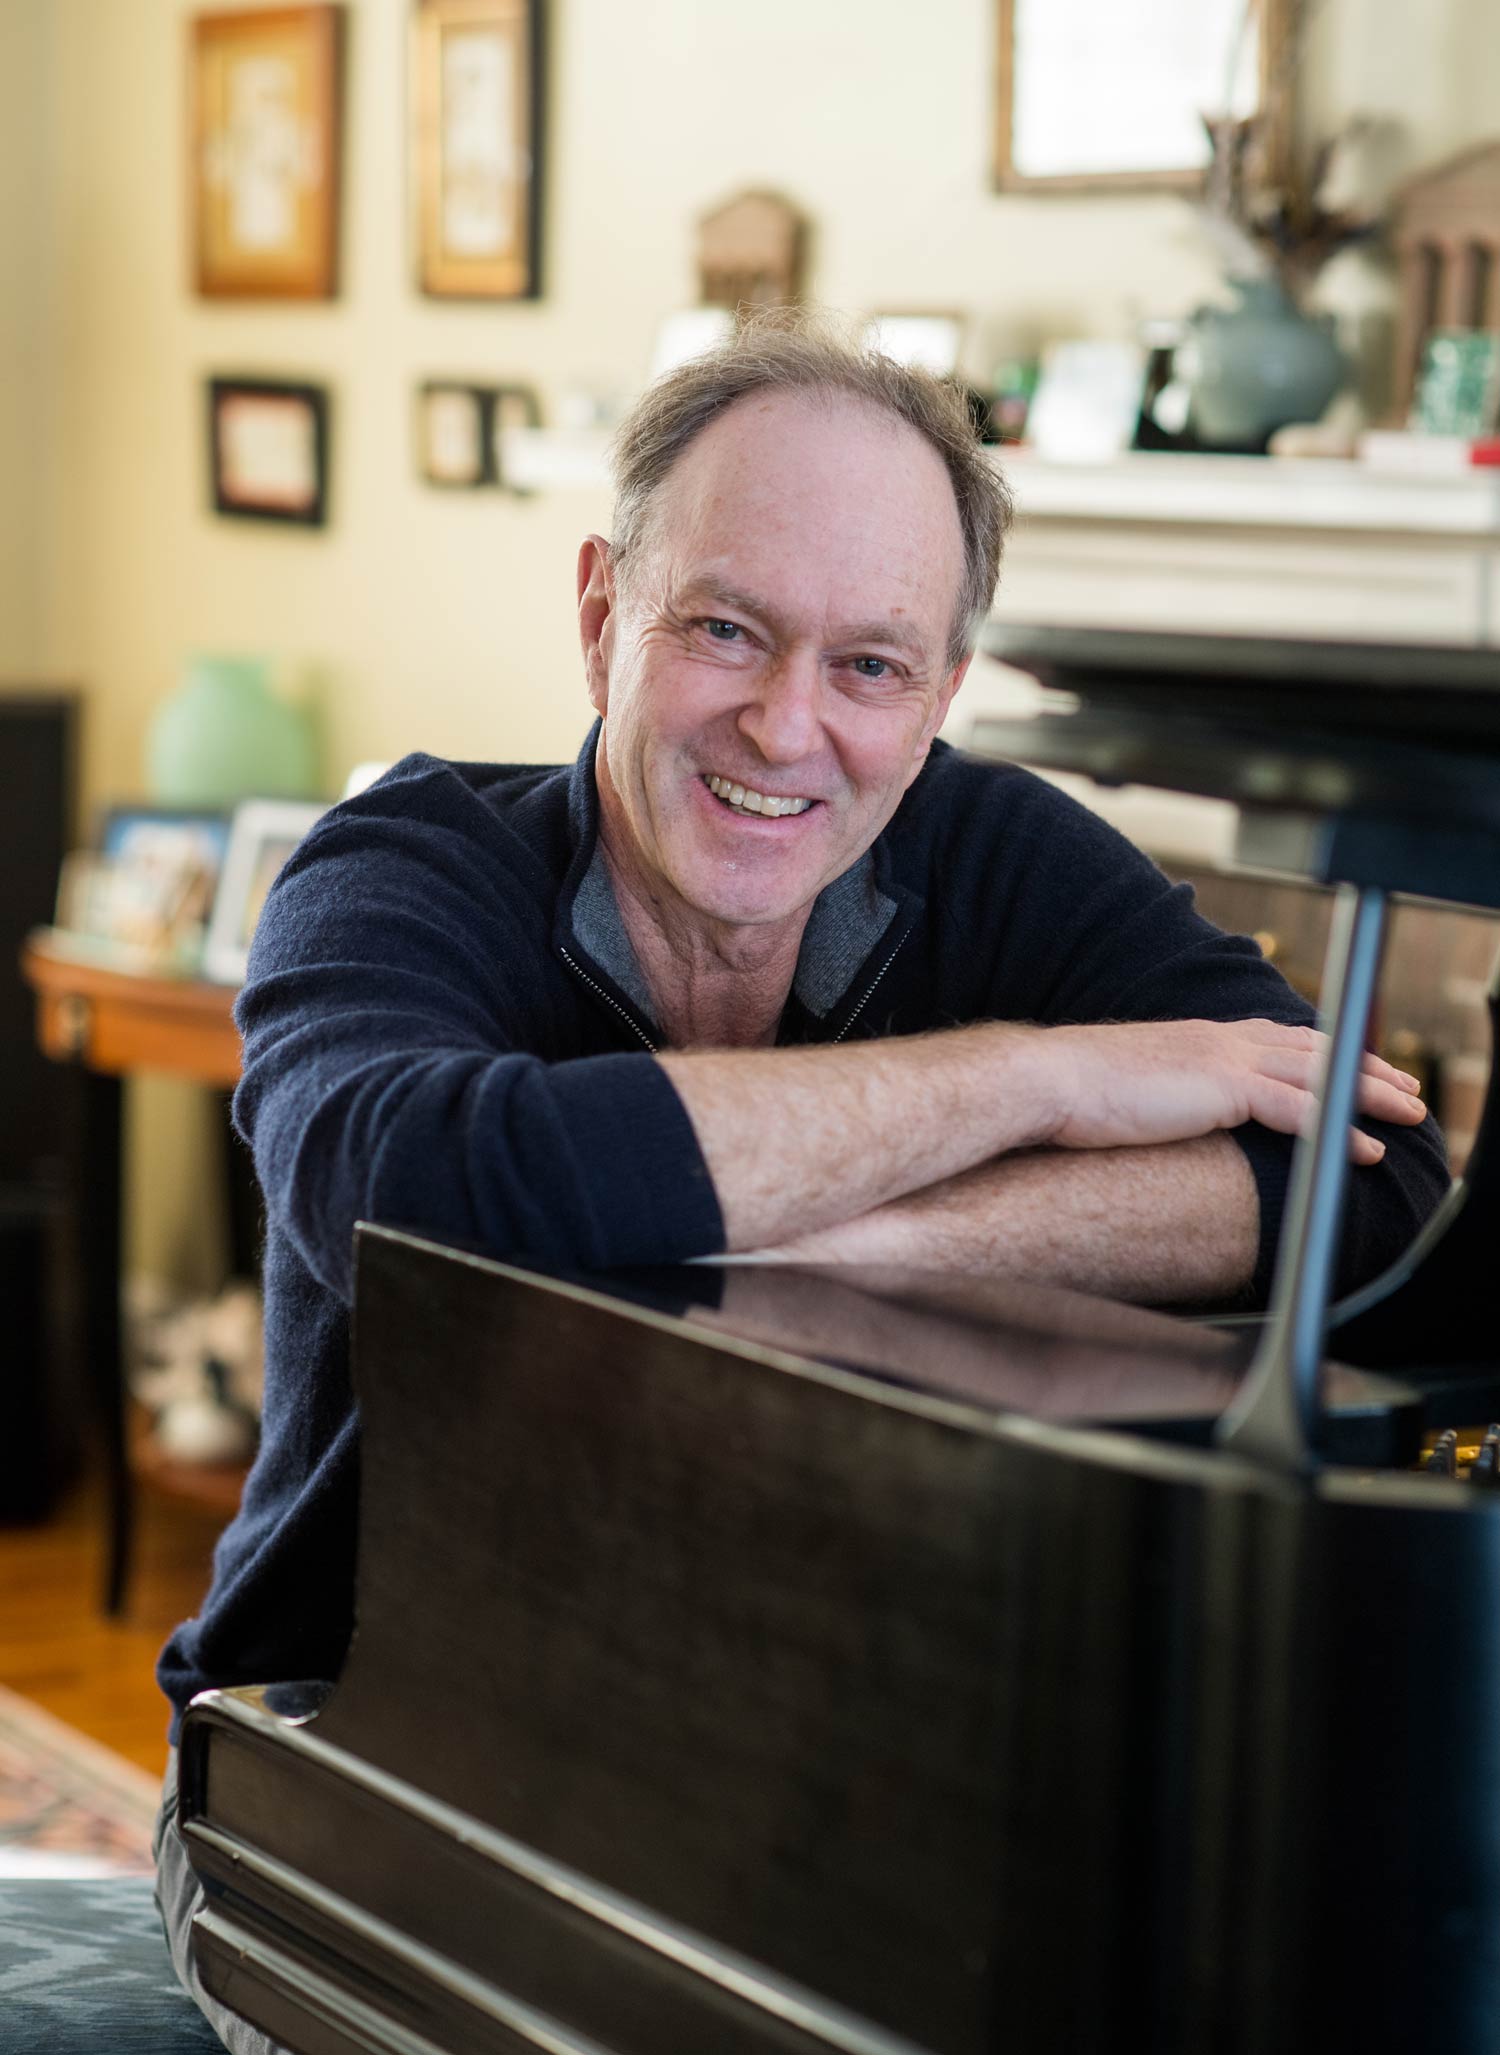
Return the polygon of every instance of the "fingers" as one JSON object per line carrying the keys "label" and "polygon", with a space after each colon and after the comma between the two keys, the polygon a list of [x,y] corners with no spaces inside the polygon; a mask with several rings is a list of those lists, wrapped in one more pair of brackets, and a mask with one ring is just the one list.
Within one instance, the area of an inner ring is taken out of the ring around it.
{"label": "fingers", "polygon": [[[1235,1024],[1253,1040],[1283,1055],[1299,1052],[1319,1057],[1326,1048],[1328,1036],[1312,1026],[1291,1026],[1255,1018]],[[1420,1081],[1372,1051],[1364,1051],[1362,1058],[1362,1070],[1367,1074],[1415,1095],[1420,1092]]]}
{"label": "fingers", "polygon": [[1415,1077],[1397,1068],[1373,1052],[1366,1052],[1363,1061],[1363,1069],[1366,1075],[1377,1078],[1400,1088],[1409,1094],[1416,1095],[1420,1092],[1420,1081]]}
{"label": "fingers", "polygon": [[[1316,1120],[1319,1102],[1310,1076],[1304,1082],[1263,1074],[1252,1096],[1252,1117],[1262,1125],[1287,1134],[1311,1133]],[[1365,1081],[1360,1094],[1360,1110],[1371,1117],[1406,1126],[1419,1124],[1427,1112],[1422,1101],[1409,1092],[1373,1079]],[[1351,1126],[1349,1144],[1350,1161],[1365,1167],[1379,1162],[1387,1151],[1384,1141]]]}
{"label": "fingers", "polygon": [[1367,1074],[1360,1082],[1358,1101],[1360,1110],[1374,1118],[1408,1126],[1420,1124],[1428,1112],[1425,1104],[1413,1089],[1391,1084]]}
{"label": "fingers", "polygon": [[[1358,1109],[1370,1117],[1412,1127],[1426,1118],[1427,1108],[1419,1093],[1419,1081],[1369,1051],[1364,1056],[1357,1097]],[[1261,1048],[1256,1061],[1263,1075],[1314,1094],[1327,1039],[1313,1030],[1292,1030],[1294,1036],[1308,1039],[1267,1041]]]}
{"label": "fingers", "polygon": [[1367,1167],[1378,1163],[1386,1153],[1385,1143],[1357,1128],[1351,1128],[1349,1132],[1349,1155],[1351,1163]]}

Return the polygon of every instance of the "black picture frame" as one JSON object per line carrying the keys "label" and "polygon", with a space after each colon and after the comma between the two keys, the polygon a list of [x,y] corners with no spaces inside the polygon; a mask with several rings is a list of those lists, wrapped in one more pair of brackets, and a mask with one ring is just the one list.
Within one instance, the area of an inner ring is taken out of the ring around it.
{"label": "black picture frame", "polygon": [[[496,389],[461,379],[431,377],[417,387],[415,426],[417,471],[423,482],[440,490],[463,492],[494,486],[498,481],[493,443],[493,425]],[[466,461],[468,450],[460,452],[459,442],[472,443],[472,460]],[[438,410],[446,405],[454,411],[446,423]]]}
{"label": "black picture frame", "polygon": [[[416,389],[414,426],[416,469],[423,482],[441,490],[463,492],[495,488],[519,497],[528,496],[526,488],[514,485],[506,478],[502,450],[504,432],[511,427],[535,427],[541,424],[540,400],[532,387],[521,383],[485,384],[462,378],[433,377],[421,382]],[[448,401],[459,411],[445,424],[435,408]],[[461,446],[472,447],[472,458]]]}
{"label": "black picture frame", "polygon": [[224,517],[314,527],[327,525],[330,400],[328,389],[318,384],[261,377],[219,375],[207,381],[207,419],[211,502],[215,512]]}

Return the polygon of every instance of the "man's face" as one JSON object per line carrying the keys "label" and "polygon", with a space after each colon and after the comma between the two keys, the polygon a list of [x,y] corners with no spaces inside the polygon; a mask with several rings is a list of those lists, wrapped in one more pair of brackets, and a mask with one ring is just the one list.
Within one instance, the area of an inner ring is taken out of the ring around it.
{"label": "man's face", "polygon": [[611,856],[662,919],[767,926],[803,917],[820,890],[852,865],[884,827],[921,765],[965,666],[949,667],[948,647],[963,570],[963,541],[944,463],[916,431],[860,403],[768,394],[739,401],[693,441],[663,483],[639,551],[616,581],[597,539],[584,546],[579,575],[591,698],[605,721],[598,766],[601,806]]}

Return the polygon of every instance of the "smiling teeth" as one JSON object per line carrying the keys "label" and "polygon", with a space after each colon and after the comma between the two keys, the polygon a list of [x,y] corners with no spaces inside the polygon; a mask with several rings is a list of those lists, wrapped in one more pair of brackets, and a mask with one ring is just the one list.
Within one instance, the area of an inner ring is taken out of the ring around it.
{"label": "smiling teeth", "polygon": [[765,796],[731,780],[711,774],[704,779],[710,790],[735,810],[775,817],[799,814],[807,810],[813,802],[808,798]]}

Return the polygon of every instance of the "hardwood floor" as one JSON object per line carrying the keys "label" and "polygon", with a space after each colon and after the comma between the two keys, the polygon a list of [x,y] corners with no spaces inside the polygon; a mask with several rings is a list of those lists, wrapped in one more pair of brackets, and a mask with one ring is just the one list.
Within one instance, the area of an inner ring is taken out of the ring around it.
{"label": "hardwood floor", "polygon": [[108,1621],[98,1606],[103,1573],[103,1511],[98,1490],[87,1483],[71,1493],[49,1523],[35,1528],[0,1528],[0,1682],[156,1775],[165,1763],[167,1707],[152,1673],[161,1644],[180,1620],[195,1611],[206,1587],[213,1543],[227,1515],[144,1487],[139,1492],[135,1563],[125,1615]]}

